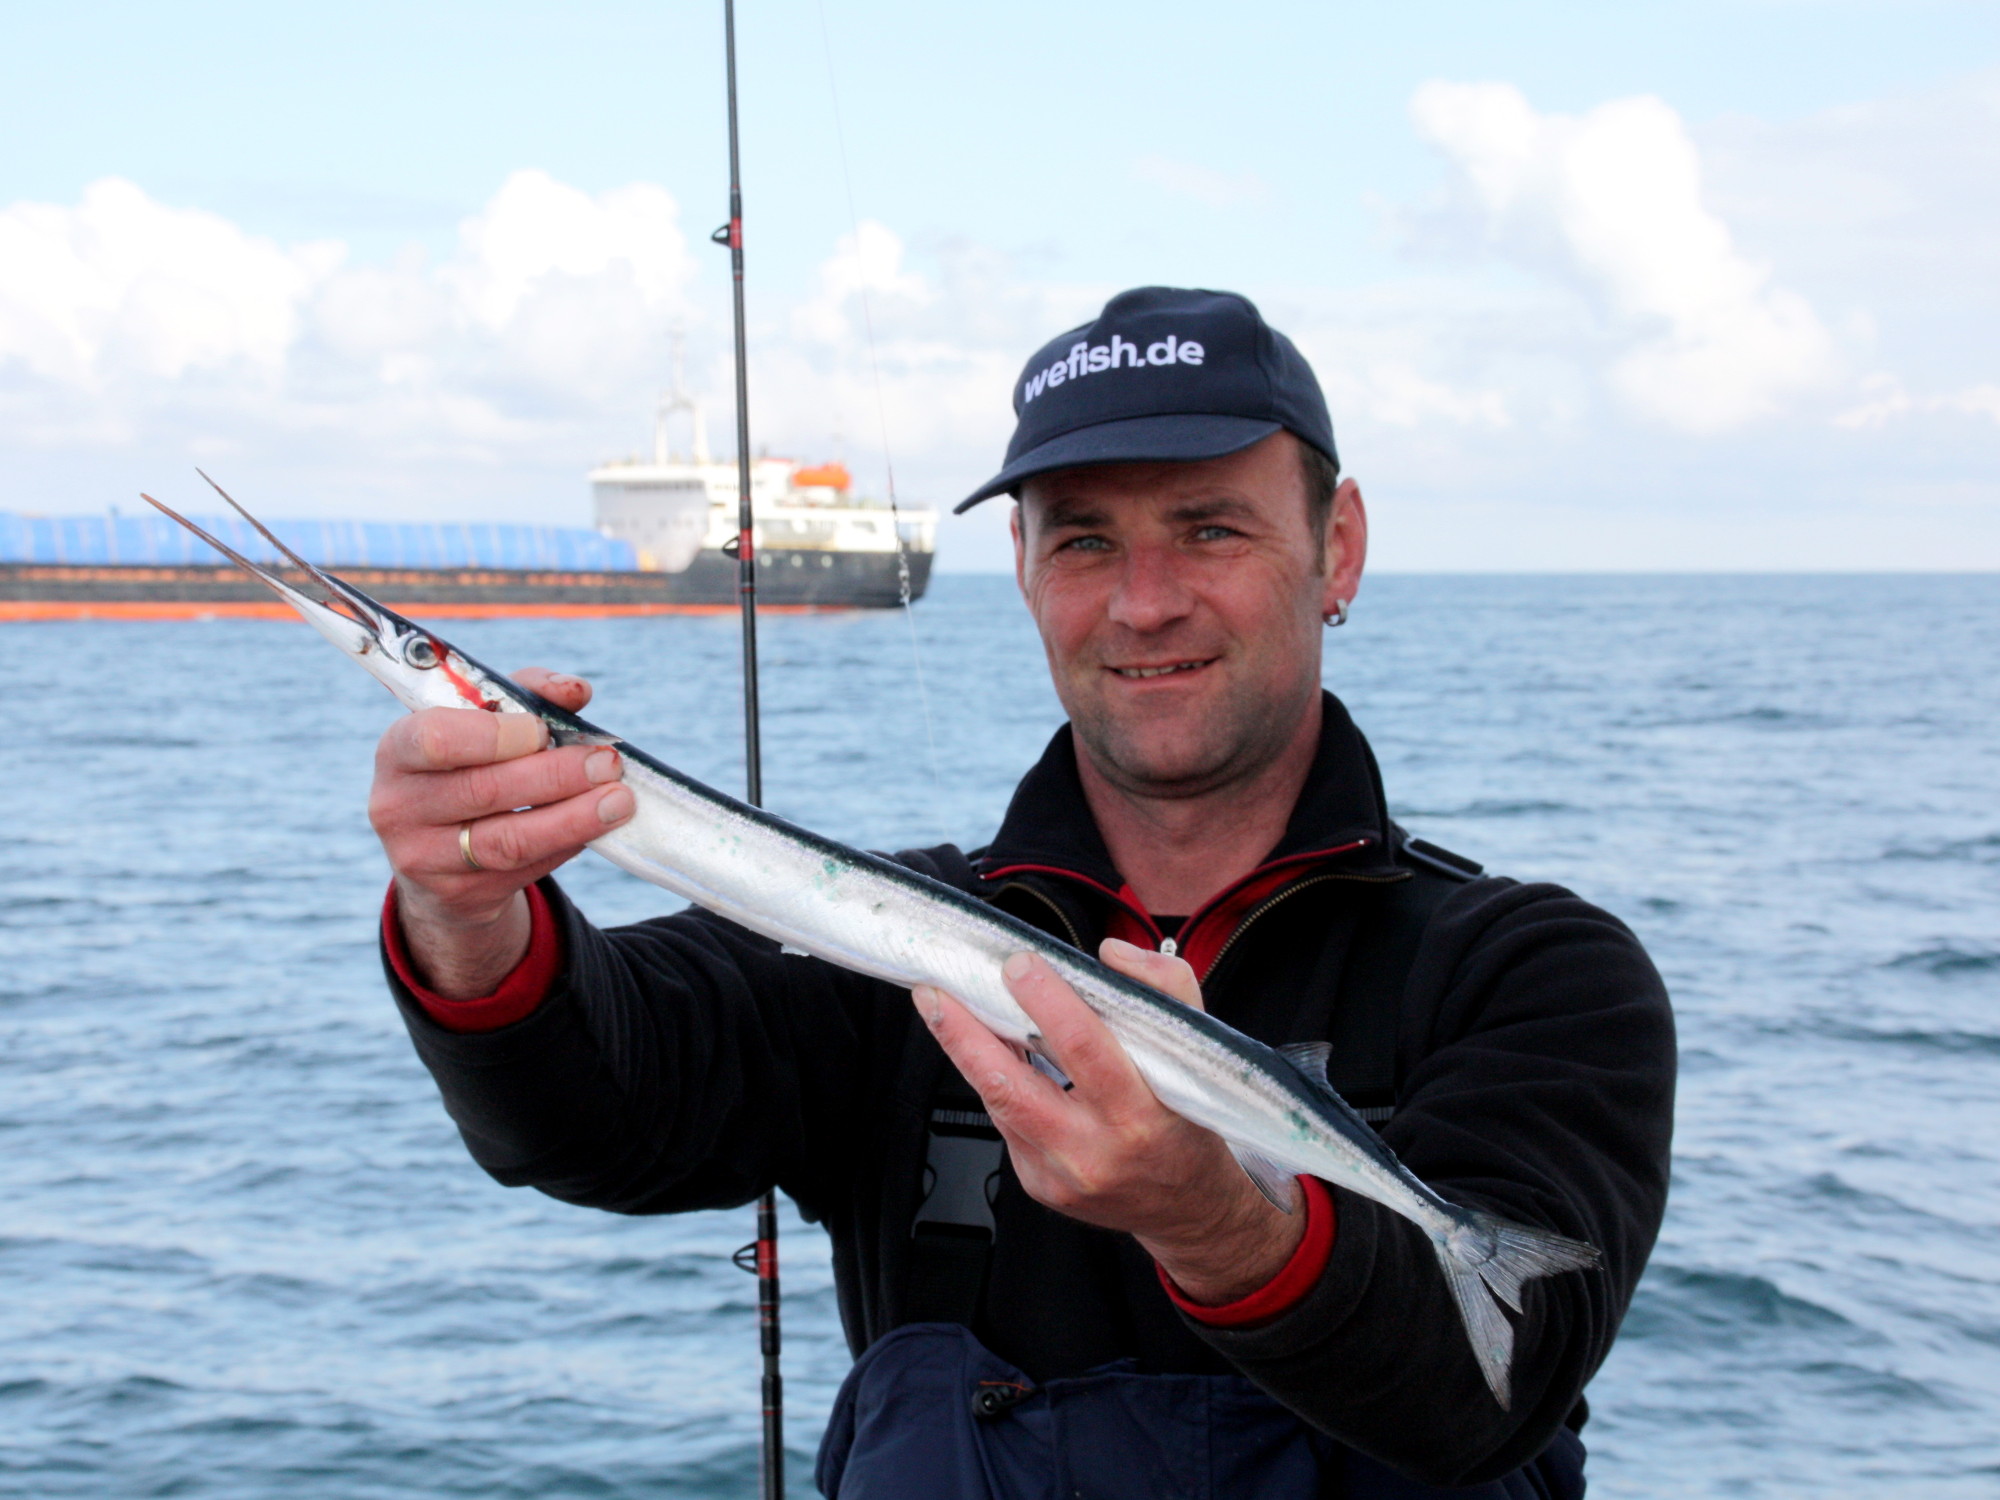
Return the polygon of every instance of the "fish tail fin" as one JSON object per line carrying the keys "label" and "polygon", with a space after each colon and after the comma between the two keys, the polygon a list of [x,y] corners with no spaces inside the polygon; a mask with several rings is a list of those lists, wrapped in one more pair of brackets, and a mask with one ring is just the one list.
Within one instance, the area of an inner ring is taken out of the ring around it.
{"label": "fish tail fin", "polygon": [[1443,1242],[1438,1242],[1437,1251],[1445,1279],[1460,1313],[1479,1368],[1501,1409],[1511,1410],[1510,1374],[1515,1332],[1477,1271],[1460,1263]]}
{"label": "fish tail fin", "polygon": [[1457,1209],[1454,1214],[1458,1227],[1433,1241],[1445,1279],[1459,1311],[1482,1374],[1502,1410],[1511,1409],[1511,1368],[1515,1331],[1498,1302],[1521,1312],[1523,1287],[1529,1280],[1596,1265],[1602,1257],[1593,1246],[1549,1231],[1523,1226],[1477,1210]]}

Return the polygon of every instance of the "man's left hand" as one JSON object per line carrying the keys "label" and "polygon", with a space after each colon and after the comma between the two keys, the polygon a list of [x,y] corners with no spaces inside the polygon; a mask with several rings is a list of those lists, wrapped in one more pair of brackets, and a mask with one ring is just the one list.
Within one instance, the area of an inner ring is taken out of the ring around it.
{"label": "man's left hand", "polygon": [[[1219,1137],[1162,1106],[1106,1025],[1041,958],[1022,952],[1006,961],[1008,989],[1038,1026],[1042,1046],[1073,1084],[1068,1092],[1036,1069],[953,998],[926,986],[912,992],[921,1016],[983,1103],[1005,1141],[1022,1187],[1037,1201],[1077,1220],[1134,1235],[1189,1300],[1214,1307],[1236,1301],[1265,1285],[1285,1266],[1305,1234],[1305,1213],[1283,1213],[1261,1195]],[[1202,1005],[1197,978],[1185,961],[1108,938],[1099,951],[1104,963],[1197,1009]]]}

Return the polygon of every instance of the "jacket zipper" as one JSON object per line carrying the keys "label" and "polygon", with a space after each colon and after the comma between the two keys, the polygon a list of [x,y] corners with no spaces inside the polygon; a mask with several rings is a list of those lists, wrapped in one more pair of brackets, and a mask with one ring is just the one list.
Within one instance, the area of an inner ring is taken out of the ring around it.
{"label": "jacket zipper", "polygon": [[1023,882],[1010,882],[995,892],[995,896],[1017,889],[1030,894],[1049,908],[1056,916],[1068,938],[1072,947],[1082,950],[1081,937],[1067,915],[1053,899]]}
{"label": "jacket zipper", "polygon": [[1244,875],[1228,889],[1218,894],[1187,917],[1175,939],[1175,949],[1166,951],[1177,952],[1185,939],[1196,930],[1209,915],[1227,903],[1234,891],[1246,884],[1272,872],[1287,863],[1331,859],[1367,847],[1373,840],[1364,837],[1343,846],[1269,862]]}
{"label": "jacket zipper", "polygon": [[1340,872],[1327,872],[1303,879],[1275,893],[1250,911],[1235,927],[1208,965],[1207,975],[1215,974],[1222,961],[1249,927],[1264,914],[1294,894],[1317,884],[1339,881],[1388,884],[1407,877],[1401,874],[1387,877],[1362,875]]}

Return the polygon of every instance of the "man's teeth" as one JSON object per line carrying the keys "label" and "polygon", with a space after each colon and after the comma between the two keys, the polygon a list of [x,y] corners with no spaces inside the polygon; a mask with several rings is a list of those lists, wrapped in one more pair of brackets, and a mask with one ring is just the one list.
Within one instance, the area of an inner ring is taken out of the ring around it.
{"label": "man's teeth", "polygon": [[1118,674],[1127,678],[1152,678],[1179,672],[1194,670],[1207,665],[1207,661],[1189,661],[1169,665],[1153,667],[1114,668]]}

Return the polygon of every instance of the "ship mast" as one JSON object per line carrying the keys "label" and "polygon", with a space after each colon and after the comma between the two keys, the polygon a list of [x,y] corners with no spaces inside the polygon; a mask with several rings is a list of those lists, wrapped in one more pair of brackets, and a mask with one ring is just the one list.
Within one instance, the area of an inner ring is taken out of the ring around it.
{"label": "ship mast", "polygon": [[690,420],[691,459],[696,466],[704,466],[712,462],[708,444],[704,409],[700,400],[687,391],[684,372],[685,333],[678,326],[673,331],[672,384],[668,392],[661,397],[657,407],[654,437],[654,464],[663,468],[674,460],[669,433],[669,418],[677,412],[686,412]]}

